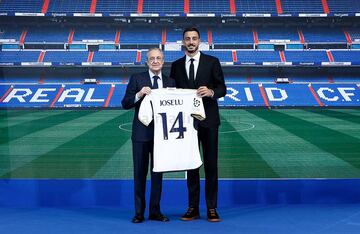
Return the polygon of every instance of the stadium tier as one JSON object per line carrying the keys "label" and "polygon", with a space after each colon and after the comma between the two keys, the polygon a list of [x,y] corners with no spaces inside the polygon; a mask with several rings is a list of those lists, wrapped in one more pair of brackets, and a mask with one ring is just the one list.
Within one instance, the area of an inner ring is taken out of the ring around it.
{"label": "stadium tier", "polygon": [[[224,66],[243,65],[280,66],[304,65],[309,66],[356,66],[360,65],[360,51],[336,50],[300,50],[288,51],[258,50],[213,50],[202,52],[217,57]],[[0,51],[0,66],[68,66],[77,65],[90,66],[95,65],[99,66],[136,65],[144,65],[146,61],[146,50],[141,51],[137,50],[98,51],[56,51],[52,50],[32,51],[22,50],[12,51]],[[170,63],[183,56],[183,51],[165,51],[165,62]]]}
{"label": "stadium tier", "polygon": [[198,15],[206,17],[221,16],[221,15],[240,16],[248,17],[253,15],[266,17],[279,15],[284,16],[290,15],[297,16],[301,16],[308,14],[316,14],[320,16],[343,14],[355,15],[360,12],[360,3],[356,0],[344,0],[340,1],[332,0],[173,0],[170,5],[169,2],[164,0],[156,1],[146,0],[142,1],[134,0],[99,0],[95,1],[81,0],[45,0],[19,0],[15,1],[11,0],[2,0],[0,3],[0,13],[3,15],[26,15],[26,13],[31,13],[40,16],[44,15],[67,16],[81,16],[95,14],[98,16],[137,16],[145,14],[156,16],[194,16]]}
{"label": "stadium tier", "polygon": [[[220,118],[218,148],[219,204],[218,209],[223,222],[211,226],[205,225],[205,211],[208,200],[200,196],[201,219],[187,227],[176,218],[187,204],[186,171],[164,172],[164,191],[161,204],[165,215],[170,214],[171,224],[160,231],[203,233],[207,230],[222,233],[358,233],[359,221],[360,188],[360,128],[360,0],[0,0],[0,212],[5,218],[1,225],[1,234],[37,232],[63,233],[66,228],[80,234],[109,232],[132,233],[147,233],[164,225],[149,220],[147,207],[145,228],[135,229],[129,221],[133,213],[133,165],[131,132],[134,110],[124,110],[121,103],[131,76],[136,73],[148,71],[147,54],[149,48],[161,48],[165,56],[161,76],[171,74],[171,63],[184,56],[183,32],[186,27],[197,27],[201,35],[200,52],[218,57],[223,71],[215,69],[207,79],[213,81],[223,72],[226,86],[226,95],[218,99]],[[168,120],[169,134],[188,136],[183,125],[190,118],[171,105],[177,119],[168,113],[160,113],[164,129]],[[218,82],[202,83],[198,76],[202,69],[195,69],[197,84],[206,85],[217,94]],[[206,187],[204,167],[200,167],[201,191]],[[323,213],[314,212],[318,206],[308,205],[302,207],[304,203],[318,204]],[[94,208],[72,212],[73,206]],[[96,207],[112,207],[98,212]],[[161,105],[174,101],[164,98]],[[205,108],[207,117],[211,116],[211,110]],[[210,97],[204,97],[204,106]],[[158,55],[154,61],[160,62]]]}
{"label": "stadium tier", "polygon": [[[0,16],[2,20],[0,24],[0,67],[3,71],[0,81],[0,107],[62,107],[66,106],[121,107],[119,102],[130,74],[145,68],[147,48],[158,47],[163,49],[165,57],[165,70],[169,69],[170,63],[183,56],[182,43],[182,30],[191,25],[197,25],[201,34],[200,50],[204,53],[217,57],[223,66],[229,94],[218,102],[224,106],[359,106],[359,78],[357,74],[360,64],[360,32],[356,16],[360,16],[360,3],[355,0],[336,1],[332,0],[178,0],[171,1],[127,0],[40,0],[36,1],[22,0],[17,1],[3,0],[0,3]],[[30,68],[37,74],[28,76],[15,70],[22,70]],[[345,68],[353,72],[342,76],[338,71]],[[107,75],[107,71],[115,68],[118,74]],[[303,74],[303,69],[312,69],[312,75]],[[61,75],[57,76],[52,74],[52,70],[62,71]],[[261,75],[256,73],[257,69],[268,71]],[[89,83],[84,80],[90,78],[96,80]],[[103,15],[111,18],[100,19]],[[113,95],[118,95],[115,102]],[[27,17],[12,17],[14,15]],[[285,16],[274,18],[270,16]],[[332,69],[338,69],[334,74]],[[331,16],[342,16],[337,18]]]}
{"label": "stadium tier", "polygon": [[[161,44],[172,43],[181,41],[181,34],[182,28],[172,27],[159,27],[155,25],[130,27],[128,26],[93,26],[89,25],[85,26],[48,26],[50,25],[28,26],[18,25],[14,27],[13,25],[0,24],[1,31],[0,38],[3,42],[22,43],[55,43],[94,42],[103,43],[107,42],[119,44]],[[281,26],[258,27],[240,26],[230,26],[222,25],[221,27],[217,26],[200,27],[202,41],[211,44],[251,44],[265,42],[302,43],[300,44],[313,43],[355,43],[360,42],[360,30],[357,26],[351,27],[339,27],[311,26],[305,27],[301,26],[288,26],[285,28]]]}

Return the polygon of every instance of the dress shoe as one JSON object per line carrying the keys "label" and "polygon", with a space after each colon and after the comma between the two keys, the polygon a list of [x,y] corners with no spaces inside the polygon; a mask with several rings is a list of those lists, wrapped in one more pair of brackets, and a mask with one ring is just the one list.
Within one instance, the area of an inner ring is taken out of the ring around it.
{"label": "dress shoe", "polygon": [[143,216],[135,215],[132,220],[132,223],[142,223],[144,221],[144,217]]}
{"label": "dress shoe", "polygon": [[186,221],[190,221],[195,219],[199,219],[200,217],[199,213],[199,209],[198,208],[190,207],[189,207],[187,211],[181,218],[181,220]]}
{"label": "dress shoe", "polygon": [[220,219],[218,214],[215,208],[211,208],[213,209],[208,209],[207,214],[209,223],[210,222],[218,222],[222,220]]}
{"label": "dress shoe", "polygon": [[149,220],[152,220],[164,222],[168,222],[169,220],[169,218],[168,218],[162,214],[157,214],[153,215],[149,215]]}

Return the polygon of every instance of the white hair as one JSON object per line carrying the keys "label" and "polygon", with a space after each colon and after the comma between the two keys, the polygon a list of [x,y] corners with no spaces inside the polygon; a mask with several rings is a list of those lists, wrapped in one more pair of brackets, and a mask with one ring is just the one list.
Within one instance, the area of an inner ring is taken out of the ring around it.
{"label": "white hair", "polygon": [[164,58],[164,55],[162,49],[161,49],[157,47],[152,47],[154,48],[149,48],[147,52],[147,59],[149,59],[149,53],[152,51],[156,50],[160,52],[163,58]]}

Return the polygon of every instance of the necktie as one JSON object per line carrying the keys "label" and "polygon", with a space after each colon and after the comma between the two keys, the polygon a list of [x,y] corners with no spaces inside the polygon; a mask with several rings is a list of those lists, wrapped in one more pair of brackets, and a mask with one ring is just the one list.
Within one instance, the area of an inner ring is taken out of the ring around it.
{"label": "necktie", "polygon": [[158,76],[153,76],[154,81],[153,84],[152,89],[158,89],[158,82],[157,82],[159,78],[160,80],[160,77]]}
{"label": "necktie", "polygon": [[194,66],[194,59],[192,58],[190,59],[191,63],[189,69],[189,78],[190,88],[194,89],[195,87],[195,81]]}

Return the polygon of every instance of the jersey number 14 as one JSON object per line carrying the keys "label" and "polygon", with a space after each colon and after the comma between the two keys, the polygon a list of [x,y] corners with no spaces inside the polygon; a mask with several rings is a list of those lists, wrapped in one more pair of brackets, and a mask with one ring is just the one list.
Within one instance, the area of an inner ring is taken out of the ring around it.
{"label": "jersey number 14", "polygon": [[[179,133],[178,137],[175,139],[180,139],[184,138],[184,133],[186,130],[186,129],[183,124],[183,112],[179,112],[170,130],[170,133]],[[168,131],[167,118],[167,114],[165,113],[159,113],[160,117],[161,115],[163,126],[163,134],[164,140],[168,140]],[[177,125],[178,125],[178,127],[174,127]]]}

